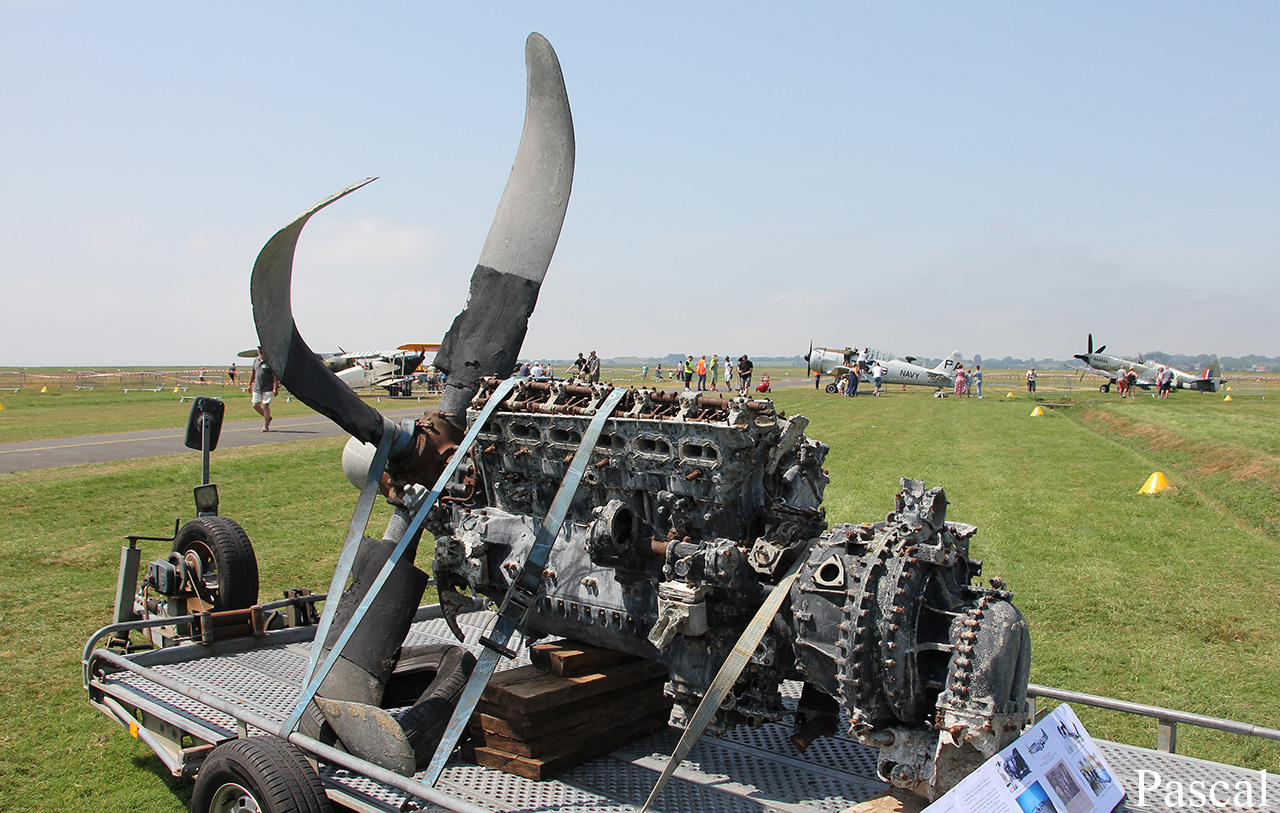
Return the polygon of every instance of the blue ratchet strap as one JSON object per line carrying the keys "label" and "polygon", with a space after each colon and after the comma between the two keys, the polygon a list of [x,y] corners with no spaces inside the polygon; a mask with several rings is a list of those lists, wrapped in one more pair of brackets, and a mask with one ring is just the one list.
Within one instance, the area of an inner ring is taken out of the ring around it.
{"label": "blue ratchet strap", "polygon": [[[371,461],[329,588],[327,597],[339,597],[344,589],[353,567],[355,555],[363,538],[377,496],[379,483],[391,449],[396,439],[397,431],[388,419],[384,419],[384,429],[374,456]],[[319,654],[336,612],[339,602],[336,598],[332,601],[326,600],[314,641],[318,643],[312,647],[303,683],[309,682],[317,667]]]}
{"label": "blue ratchet strap", "polygon": [[782,580],[775,586],[757,611],[721,667],[697,709],[649,796],[641,809],[641,813],[646,813],[664,786],[695,744],[754,653],[806,560],[813,540],[805,543]]}
{"label": "blue ratchet strap", "polygon": [[611,391],[599,407],[586,431],[520,572],[513,580],[501,605],[493,631],[480,641],[485,647],[459,699],[442,738],[421,781],[423,785],[434,786],[442,773],[500,659],[504,656],[514,658],[515,654],[508,646],[511,637],[532,606],[541,588],[544,570],[552,548],[580,483],[605,423],[626,392],[621,388]]}
{"label": "blue ratchet strap", "polygon": [[[283,728],[284,736],[294,731],[302,716],[347,643],[420,528],[426,517],[462,461],[466,456],[488,419],[519,381],[525,380],[513,377],[500,382],[484,408],[471,425],[461,444],[457,448],[429,494],[417,510],[407,528],[334,645],[317,673],[309,677],[296,707]],[[313,643],[313,649],[323,646],[323,640],[317,638]]]}

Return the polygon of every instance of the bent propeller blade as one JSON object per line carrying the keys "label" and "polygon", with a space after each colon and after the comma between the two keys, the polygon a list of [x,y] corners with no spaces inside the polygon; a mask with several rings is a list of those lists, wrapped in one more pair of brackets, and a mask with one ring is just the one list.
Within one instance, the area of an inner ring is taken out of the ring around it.
{"label": "bent propeller blade", "polygon": [[382,435],[384,422],[380,413],[365,403],[318,360],[298,331],[291,308],[291,281],[295,251],[300,234],[310,217],[327,206],[376,179],[368,178],[333,195],[310,208],[274,235],[260,252],[255,262],[251,279],[251,297],[256,328],[265,358],[281,382],[303,403],[332,420],[351,435],[366,443],[376,444]]}
{"label": "bent propeller blade", "polygon": [[467,303],[446,334],[434,363],[449,374],[439,410],[449,416],[461,416],[484,377],[494,375],[505,378],[511,374],[544,278],[559,238],[571,190],[576,155],[572,119],[560,64],[550,43],[535,31],[526,42],[527,94],[524,128],[509,178],[472,278]]}

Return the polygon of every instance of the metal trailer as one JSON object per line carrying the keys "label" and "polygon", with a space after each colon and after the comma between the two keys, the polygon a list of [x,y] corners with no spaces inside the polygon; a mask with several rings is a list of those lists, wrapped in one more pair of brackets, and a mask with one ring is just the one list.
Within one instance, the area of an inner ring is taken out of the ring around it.
{"label": "metal trailer", "polygon": [[[306,624],[214,641],[125,654],[99,647],[102,642],[125,631],[150,626],[201,622],[196,616],[109,625],[94,634],[83,649],[84,684],[93,705],[151,747],[175,776],[195,777],[209,752],[220,743],[251,736],[282,737],[286,721],[297,702],[316,627]],[[485,811],[636,811],[641,807],[679,738],[680,729],[670,728],[568,771],[553,780],[537,782],[453,759],[434,789],[295,732],[286,738],[314,762],[327,798],[359,812],[380,813],[439,808],[466,813]],[[876,778],[876,751],[845,736],[819,738],[802,754],[791,745],[789,725],[768,724],[756,729],[739,728],[720,739],[706,738],[697,745],[655,802],[654,810],[684,813],[729,813],[767,811],[838,813],[889,789]],[[1163,780],[1249,782],[1258,788],[1259,772],[1174,754],[1103,741],[1099,744],[1114,773],[1130,795],[1120,810],[1167,811],[1162,794],[1147,794],[1145,807],[1136,807],[1139,770],[1158,771]],[[1280,739],[1280,731],[1082,695],[1066,695],[1066,699],[1156,717],[1164,727],[1176,721]],[[437,605],[421,607],[405,644],[454,642]],[[466,647],[479,654],[479,638],[493,626],[494,614],[479,607],[461,617]],[[1268,778],[1266,803],[1233,808],[1242,811],[1280,811],[1280,780]],[[289,614],[302,603],[323,600],[318,594],[262,605],[261,611]],[[788,686],[786,702],[793,710],[800,694],[799,684]],[[1064,699],[1061,690],[1033,686],[1038,696]],[[528,663],[525,650],[502,668]]]}

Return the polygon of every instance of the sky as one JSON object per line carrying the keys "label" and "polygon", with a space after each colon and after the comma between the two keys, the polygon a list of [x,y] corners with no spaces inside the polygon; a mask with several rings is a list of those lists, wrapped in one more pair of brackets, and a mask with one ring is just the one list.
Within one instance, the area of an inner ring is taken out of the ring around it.
{"label": "sky", "polygon": [[811,344],[876,346],[902,355],[1064,358],[1084,350],[1087,333],[1113,353],[1280,354],[1280,4],[1272,2],[952,3],[515,3],[0,0],[0,281],[0,366],[225,365],[256,342],[249,299],[251,265],[268,238],[311,205],[368,176],[380,179],[314,216],[300,239],[292,284],[295,320],[313,350],[369,350],[440,340],[466,299],[468,284],[518,145],[524,109],[524,40],[532,30],[546,35],[561,59],[577,134],[576,175],[564,227],[524,344],[524,357],[715,355],[796,356]]}

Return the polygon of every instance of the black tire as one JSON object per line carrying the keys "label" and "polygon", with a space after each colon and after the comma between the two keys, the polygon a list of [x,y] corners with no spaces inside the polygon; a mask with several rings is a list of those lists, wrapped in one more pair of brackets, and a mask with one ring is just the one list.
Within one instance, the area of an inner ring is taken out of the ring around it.
{"label": "black tire", "polygon": [[1110,384],[1104,384],[1099,387],[1101,393],[1108,393],[1110,389]]}
{"label": "black tire", "polygon": [[215,748],[201,766],[195,782],[190,809],[192,813],[226,813],[255,810],[265,813],[332,813],[332,807],[317,773],[300,750],[284,740],[273,737],[260,736],[230,741]]}
{"label": "black tire", "polygon": [[838,385],[834,383],[826,385],[826,392],[830,394],[834,394],[838,392]]}
{"label": "black tire", "polygon": [[203,584],[199,594],[206,599],[211,593],[215,612],[248,608],[257,604],[259,587],[258,567],[252,545],[245,531],[233,520],[223,517],[199,517],[183,526],[174,542],[173,551],[186,556],[193,555],[199,558]]}

